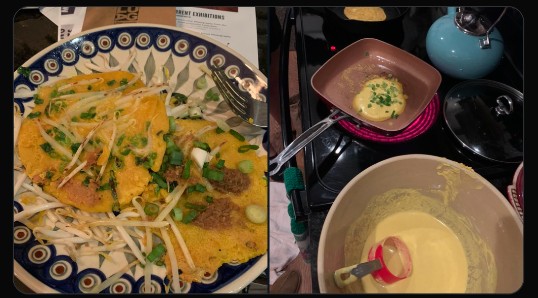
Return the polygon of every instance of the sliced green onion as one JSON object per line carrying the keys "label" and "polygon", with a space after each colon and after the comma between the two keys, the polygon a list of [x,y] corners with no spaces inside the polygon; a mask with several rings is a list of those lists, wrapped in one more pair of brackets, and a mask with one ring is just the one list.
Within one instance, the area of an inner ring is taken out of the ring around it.
{"label": "sliced green onion", "polygon": [[206,202],[209,203],[213,203],[214,200],[212,196],[206,196],[205,199]]}
{"label": "sliced green onion", "polygon": [[188,160],[185,164],[182,175],[183,180],[184,179],[188,179],[190,176],[190,168],[192,161],[193,160]]}
{"label": "sliced green onion", "polygon": [[110,172],[109,183],[110,187],[112,196],[113,198],[113,203],[112,210],[116,212],[119,212],[120,210],[120,205],[118,196],[116,188],[117,187],[117,183],[114,171],[110,169],[109,174]]}
{"label": "sliced green onion", "polygon": [[231,134],[236,138],[241,141],[245,141],[245,137],[238,132],[233,129],[230,129],[229,132]]}
{"label": "sliced green onion", "polygon": [[117,146],[121,146],[122,143],[125,138],[125,134],[122,134],[118,139],[117,143],[116,144]]}
{"label": "sliced green onion", "polygon": [[173,150],[179,151],[180,149],[175,143],[169,136],[170,135],[165,135],[164,137],[166,144],[166,149],[167,153],[169,153]]}
{"label": "sliced green onion", "polygon": [[199,141],[195,141],[194,143],[194,147],[199,148],[208,152],[212,151],[211,150],[210,146],[207,143]]}
{"label": "sliced green onion", "polygon": [[207,206],[198,204],[190,203],[191,202],[186,202],[185,205],[186,208],[193,209],[197,211],[203,211],[207,209]]}
{"label": "sliced green onion", "polygon": [[200,107],[198,106],[194,106],[196,107],[191,107],[188,112],[190,120],[191,119],[198,119],[202,118],[202,111]]}
{"label": "sliced green onion", "polygon": [[168,116],[169,124],[169,131],[171,132],[175,132],[176,128],[176,124],[175,119],[173,116]]}
{"label": "sliced green onion", "polygon": [[195,190],[202,193],[206,191],[206,187],[203,185],[199,183],[198,182],[195,186]]}
{"label": "sliced green onion", "polygon": [[38,97],[38,94],[34,94],[33,99],[34,97],[34,102],[36,105],[43,104],[44,102],[44,100]]}
{"label": "sliced green onion", "polygon": [[82,143],[73,143],[70,148],[71,148],[72,153],[74,154],[76,153],[78,149],[81,144]]}
{"label": "sliced green onion", "polygon": [[158,173],[152,172],[151,175],[153,179],[153,182],[157,184],[160,187],[167,190],[168,186],[165,179],[160,175]]}
{"label": "sliced green onion", "polygon": [[192,209],[183,217],[182,222],[186,224],[187,224],[191,222],[198,216],[198,211]]}
{"label": "sliced green onion", "polygon": [[265,209],[261,206],[255,204],[251,204],[246,207],[245,210],[246,217],[253,223],[257,224],[261,224],[267,221],[267,213]]}
{"label": "sliced green onion", "polygon": [[260,147],[258,145],[254,145],[248,144],[250,145],[243,145],[238,148],[238,152],[240,153],[244,153],[250,150],[256,150]]}
{"label": "sliced green onion", "polygon": [[240,172],[247,174],[252,172],[254,167],[253,164],[254,163],[250,160],[243,160],[238,163],[238,168]]}
{"label": "sliced green onion", "polygon": [[28,77],[30,73],[30,68],[26,67],[22,67],[22,66],[17,69],[17,71],[18,73],[25,77]]}
{"label": "sliced green onion", "polygon": [[188,195],[193,192],[195,191],[195,186],[193,185],[189,186],[188,186],[186,190],[186,192]]}
{"label": "sliced green onion", "polygon": [[181,104],[185,104],[187,100],[188,97],[186,95],[179,93],[172,93],[172,97],[171,104],[172,102],[175,106],[179,106]]}
{"label": "sliced green onion", "polygon": [[230,130],[230,127],[225,120],[221,119],[217,119],[216,122],[217,126],[224,132],[226,132]]}
{"label": "sliced green onion", "polygon": [[[86,176],[82,183],[83,183],[83,185],[87,187],[88,186],[89,186],[90,181],[90,177],[88,176]],[[47,172],[48,175],[51,172]],[[47,177],[49,179],[53,177]]]}
{"label": "sliced green onion", "polygon": [[219,134],[224,133],[224,130],[223,130],[219,127],[216,128],[216,133]]}
{"label": "sliced green onion", "polygon": [[40,146],[43,150],[44,151],[49,154],[53,152],[54,150],[51,144],[47,142],[40,145]]}
{"label": "sliced green onion", "polygon": [[41,112],[37,111],[39,112],[35,112],[28,114],[27,118],[28,117],[29,119],[33,119],[39,117],[41,114]]}
{"label": "sliced green onion", "polygon": [[159,206],[153,203],[146,203],[145,207],[144,208],[144,213],[149,216],[157,215],[159,212]]}
{"label": "sliced green onion", "polygon": [[84,112],[80,114],[80,118],[83,119],[93,119],[96,115],[96,107],[92,107],[86,112]]}
{"label": "sliced green onion", "polygon": [[216,166],[218,169],[222,169],[224,166],[225,160],[221,160],[223,159],[219,160],[216,164]]}
{"label": "sliced green onion", "polygon": [[110,190],[111,188],[110,184],[109,183],[105,183],[105,184],[100,185],[97,190],[97,191]]}
{"label": "sliced green onion", "polygon": [[217,181],[222,181],[224,177],[224,173],[220,171],[207,168],[205,170],[204,168],[203,174],[202,176],[210,180]]}
{"label": "sliced green onion", "polygon": [[125,156],[129,154],[131,151],[131,149],[130,148],[126,148],[120,152],[120,154]]}
{"label": "sliced green onion", "polygon": [[173,213],[173,217],[174,221],[181,221],[183,217],[183,212],[181,208],[177,207],[172,209]]}
{"label": "sliced green onion", "polygon": [[171,151],[169,157],[169,163],[173,165],[181,165],[183,162],[183,157],[184,157],[182,152],[174,150],[175,151]]}
{"label": "sliced green onion", "polygon": [[163,257],[166,250],[165,246],[161,243],[158,244],[158,245],[154,247],[152,251],[146,257],[148,261],[153,262],[162,258]]}

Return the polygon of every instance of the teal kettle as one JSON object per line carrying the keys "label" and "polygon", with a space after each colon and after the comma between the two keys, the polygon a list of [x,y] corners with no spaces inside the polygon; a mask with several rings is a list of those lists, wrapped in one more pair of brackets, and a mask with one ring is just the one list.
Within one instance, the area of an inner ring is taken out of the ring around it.
{"label": "teal kettle", "polygon": [[426,48],[428,56],[433,65],[440,71],[452,77],[460,79],[476,79],[484,77],[493,71],[499,63],[503,55],[504,47],[503,39],[501,33],[494,27],[506,11],[506,7],[496,21],[492,24],[486,17],[471,9],[459,7],[448,7],[447,14],[436,20],[430,27],[427,33],[426,40]]}

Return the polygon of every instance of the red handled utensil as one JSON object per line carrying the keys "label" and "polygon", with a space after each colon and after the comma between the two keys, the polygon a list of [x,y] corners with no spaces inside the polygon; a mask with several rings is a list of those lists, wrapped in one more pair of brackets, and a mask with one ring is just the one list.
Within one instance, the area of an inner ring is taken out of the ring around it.
{"label": "red handled utensil", "polygon": [[412,260],[408,249],[404,242],[399,238],[394,236],[390,236],[377,243],[369,250],[368,257],[368,262],[353,265],[336,270],[334,274],[334,279],[338,287],[342,288],[369,274],[379,283],[384,285],[391,284],[408,277],[412,271]]}

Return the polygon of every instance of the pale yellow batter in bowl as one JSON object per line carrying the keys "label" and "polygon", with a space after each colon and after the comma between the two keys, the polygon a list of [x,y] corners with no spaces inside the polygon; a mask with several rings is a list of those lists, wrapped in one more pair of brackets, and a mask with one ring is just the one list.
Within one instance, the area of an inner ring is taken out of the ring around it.
{"label": "pale yellow batter in bowl", "polygon": [[383,285],[375,281],[371,275],[364,276],[361,281],[366,293],[464,293],[467,285],[468,267],[467,261],[463,247],[458,238],[452,230],[428,213],[415,211],[406,211],[392,214],[381,221],[369,235],[364,246],[361,257],[361,262],[368,261],[368,248],[387,236],[398,236],[409,248],[413,265],[413,269],[410,276],[393,284]]}
{"label": "pale yellow batter in bowl", "polygon": [[[521,221],[502,194],[486,180],[464,165],[436,156],[414,154],[390,158],[374,165],[363,171],[348,183],[335,200],[325,220],[319,243],[317,268],[320,293],[368,293],[372,292],[393,293],[511,293],[519,289],[523,281],[523,234]],[[333,276],[336,269],[365,261],[367,252],[373,244],[388,236],[398,236],[407,244],[413,260],[413,271],[408,278],[389,285],[380,285],[368,276],[343,288],[337,288]]]}

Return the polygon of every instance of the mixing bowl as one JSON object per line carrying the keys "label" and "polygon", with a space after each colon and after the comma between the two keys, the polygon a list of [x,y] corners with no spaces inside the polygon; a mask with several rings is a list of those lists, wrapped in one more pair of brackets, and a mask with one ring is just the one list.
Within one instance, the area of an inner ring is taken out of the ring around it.
{"label": "mixing bowl", "polygon": [[[375,164],[360,173],[345,186],[335,200],[328,213],[322,229],[318,251],[317,267],[320,293],[343,293],[364,291],[360,281],[343,289],[337,287],[333,278],[334,271],[359,260],[349,260],[349,248],[346,243],[348,233],[353,226],[368,234],[382,218],[376,217],[380,212],[372,212],[381,201],[376,200],[391,190],[412,190],[424,195],[428,201],[412,206],[408,203],[397,205],[389,210],[415,210],[429,213],[452,229],[461,241],[469,267],[466,292],[482,292],[511,293],[516,291],[521,287],[523,280],[523,225],[517,214],[506,199],[492,184],[463,164],[440,157],[420,154],[411,154],[390,158]],[[386,201],[392,204],[398,204],[399,198]],[[352,249],[363,250],[360,244]],[[358,221],[362,218],[368,221]]]}

